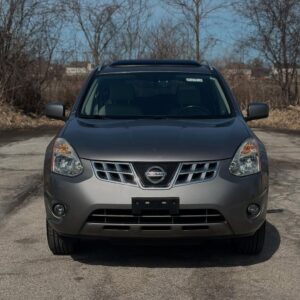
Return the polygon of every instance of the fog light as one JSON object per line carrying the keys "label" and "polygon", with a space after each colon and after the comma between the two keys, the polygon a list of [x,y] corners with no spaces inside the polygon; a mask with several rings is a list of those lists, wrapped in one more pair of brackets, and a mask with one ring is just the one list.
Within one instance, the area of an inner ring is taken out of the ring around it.
{"label": "fog light", "polygon": [[260,212],[260,206],[257,204],[250,204],[247,209],[248,215],[252,217],[253,217],[257,216]]}
{"label": "fog light", "polygon": [[64,205],[60,204],[57,204],[53,206],[53,212],[57,217],[61,217],[65,215],[65,209]]}

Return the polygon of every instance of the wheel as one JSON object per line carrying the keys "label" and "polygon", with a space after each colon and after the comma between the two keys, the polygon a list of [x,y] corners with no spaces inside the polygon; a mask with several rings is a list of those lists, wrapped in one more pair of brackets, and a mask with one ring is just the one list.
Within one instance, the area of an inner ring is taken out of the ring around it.
{"label": "wheel", "polygon": [[244,254],[259,254],[262,250],[264,246],[265,237],[265,233],[266,221],[265,221],[260,228],[256,231],[254,235],[246,237],[236,238],[232,239],[232,244],[234,249],[237,253]]}
{"label": "wheel", "polygon": [[50,249],[54,255],[68,255],[74,253],[78,242],[78,240],[73,238],[65,237],[60,236],[49,224],[47,221],[46,225],[47,229],[47,237],[48,245]]}

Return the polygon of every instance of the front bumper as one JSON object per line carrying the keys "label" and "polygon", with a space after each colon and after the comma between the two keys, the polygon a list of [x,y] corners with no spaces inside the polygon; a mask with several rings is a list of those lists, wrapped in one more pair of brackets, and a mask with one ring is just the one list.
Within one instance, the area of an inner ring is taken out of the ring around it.
{"label": "front bumper", "polygon": [[[82,159],[82,163],[84,167],[84,173],[77,177],[70,178],[51,173],[45,172],[45,203],[48,223],[58,232],[63,235],[91,237],[152,237],[175,238],[179,237],[240,236],[253,234],[262,224],[265,220],[266,216],[268,193],[268,174],[264,171],[254,175],[243,177],[237,177],[230,174],[228,168],[231,160],[221,160],[218,175],[212,180],[204,182],[175,187],[170,189],[146,190],[137,187],[102,181],[96,178],[93,173],[90,161]],[[173,224],[156,224],[147,229],[148,224],[131,224],[119,230],[101,223],[87,222],[88,218],[95,210],[116,208],[123,209],[131,209],[132,197],[178,197],[180,201],[180,209],[213,209],[221,213],[226,218],[224,222],[191,224],[190,230],[188,224]],[[65,205],[67,213],[64,217],[58,218],[53,215],[52,208],[55,203],[61,203]],[[254,218],[249,218],[247,214],[247,208],[250,203],[257,203],[261,208],[260,214]]]}

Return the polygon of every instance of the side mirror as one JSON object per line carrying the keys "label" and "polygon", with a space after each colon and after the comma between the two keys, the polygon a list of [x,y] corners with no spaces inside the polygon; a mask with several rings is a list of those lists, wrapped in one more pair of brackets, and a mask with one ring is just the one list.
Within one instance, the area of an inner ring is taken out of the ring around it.
{"label": "side mirror", "polygon": [[255,120],[263,118],[267,118],[269,115],[269,107],[267,104],[263,103],[251,103],[248,105],[247,112],[247,117],[245,117],[245,120],[248,121]]}
{"label": "side mirror", "polygon": [[61,120],[65,121],[66,117],[65,116],[65,106],[61,103],[50,103],[46,105],[44,113],[48,118]]}

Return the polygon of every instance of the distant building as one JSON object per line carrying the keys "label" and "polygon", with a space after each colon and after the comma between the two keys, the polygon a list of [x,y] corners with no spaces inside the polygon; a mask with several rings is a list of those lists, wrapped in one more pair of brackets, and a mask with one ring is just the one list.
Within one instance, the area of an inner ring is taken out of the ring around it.
{"label": "distant building", "polygon": [[251,79],[252,75],[252,70],[249,68],[226,68],[223,70],[223,74],[227,77],[245,77],[249,79]]}
{"label": "distant building", "polygon": [[268,68],[261,66],[254,66],[241,63],[231,63],[224,68],[222,72],[227,78],[244,78],[249,80],[253,80],[265,78],[266,79],[270,77],[271,70]]}
{"label": "distant building", "polygon": [[68,76],[76,76],[85,75],[89,73],[92,69],[92,64],[88,62],[73,62],[71,63],[65,67],[65,75]]}
{"label": "distant building", "polygon": [[262,78],[267,79],[271,77],[271,70],[270,68],[260,67],[253,67],[252,70],[252,79],[260,79]]}
{"label": "distant building", "polygon": [[[278,66],[273,66],[272,69],[272,75],[275,76],[275,77],[279,75],[280,67]],[[289,73],[290,75],[293,71],[293,68],[288,68],[288,69],[282,67],[281,70],[282,73],[285,74],[287,69],[288,75]],[[300,66],[297,66],[296,69],[296,73],[298,78],[300,78]]]}

